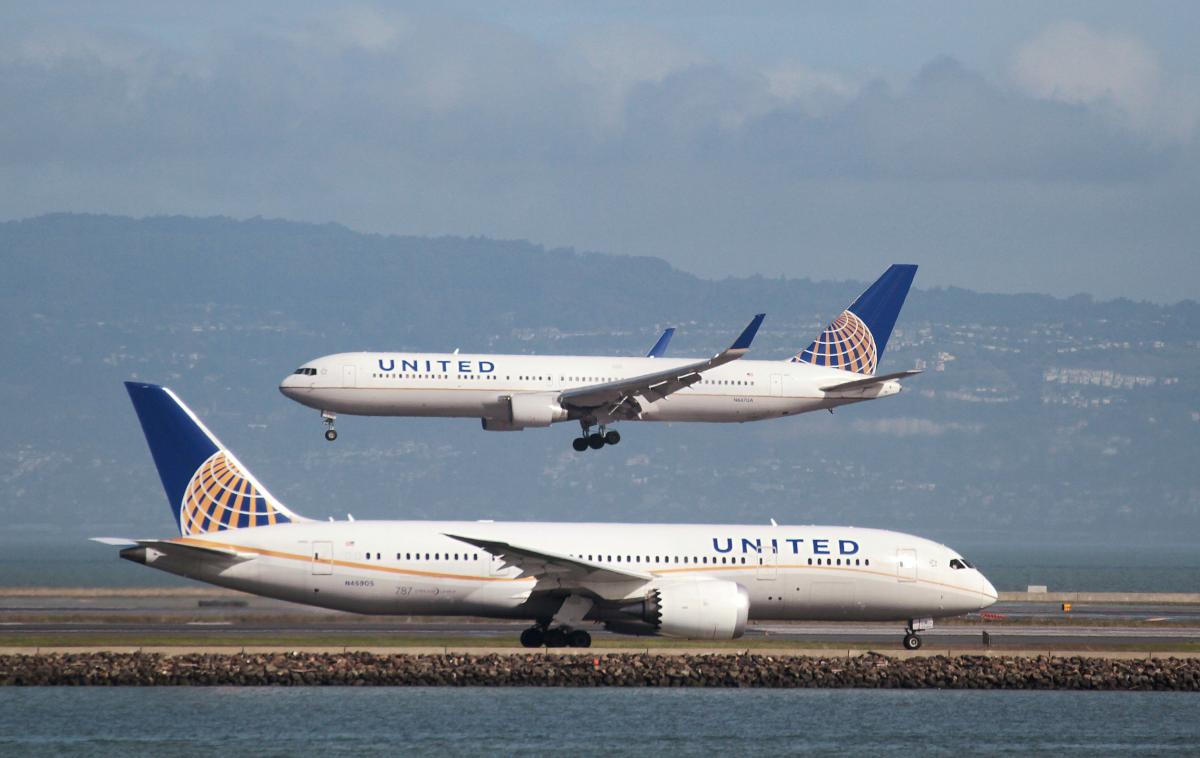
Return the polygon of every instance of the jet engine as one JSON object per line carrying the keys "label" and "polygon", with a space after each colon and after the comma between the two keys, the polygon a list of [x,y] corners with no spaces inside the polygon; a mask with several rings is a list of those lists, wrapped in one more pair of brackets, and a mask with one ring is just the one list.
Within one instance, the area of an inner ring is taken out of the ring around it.
{"label": "jet engine", "polygon": [[658,585],[647,592],[644,600],[622,607],[622,613],[654,628],[656,633],[666,636],[690,639],[735,639],[742,636],[747,621],[750,601],[747,591],[740,584],[725,580],[699,580]]}
{"label": "jet engine", "polygon": [[568,418],[568,412],[559,404],[557,393],[543,392],[511,395],[500,397],[500,417],[486,417],[482,419],[483,429],[491,431],[516,431],[529,427],[545,427]]}

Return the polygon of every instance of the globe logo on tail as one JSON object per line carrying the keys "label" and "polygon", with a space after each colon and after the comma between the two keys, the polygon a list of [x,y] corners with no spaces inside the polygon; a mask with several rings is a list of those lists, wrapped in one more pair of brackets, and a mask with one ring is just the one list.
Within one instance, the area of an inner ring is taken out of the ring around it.
{"label": "globe logo on tail", "polygon": [[180,528],[184,536],[252,526],[263,526],[289,522],[289,518],[277,510],[272,502],[265,497],[226,451],[219,450],[206,460],[194,473],[186,488],[180,514]]}
{"label": "globe logo on tail", "polygon": [[860,318],[847,309],[841,314],[806,348],[793,358],[793,362],[802,362],[870,375],[876,373],[877,351],[874,338],[870,330]]}

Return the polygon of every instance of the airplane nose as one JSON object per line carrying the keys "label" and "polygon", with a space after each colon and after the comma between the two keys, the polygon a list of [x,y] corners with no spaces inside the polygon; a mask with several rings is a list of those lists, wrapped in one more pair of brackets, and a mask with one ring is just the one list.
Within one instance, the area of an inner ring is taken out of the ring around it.
{"label": "airplane nose", "polygon": [[298,376],[294,374],[289,374],[280,382],[279,389],[282,394],[288,398],[295,399],[301,389],[300,384],[298,380]]}
{"label": "airplane nose", "polygon": [[981,592],[989,598],[982,602],[980,609],[987,608],[996,602],[998,598],[998,594],[996,590],[989,580],[981,574],[980,576],[981,584]]}

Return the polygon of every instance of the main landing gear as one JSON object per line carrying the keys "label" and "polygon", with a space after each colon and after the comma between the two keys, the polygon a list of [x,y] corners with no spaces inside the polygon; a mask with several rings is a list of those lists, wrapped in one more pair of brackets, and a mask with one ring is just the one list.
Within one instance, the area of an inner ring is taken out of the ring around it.
{"label": "main landing gear", "polygon": [[581,436],[572,440],[572,446],[575,451],[582,452],[590,448],[595,450],[599,450],[606,445],[617,445],[620,441],[622,436],[615,430],[607,430],[605,425],[599,425],[599,433],[589,433],[591,425],[581,420]]}
{"label": "main landing gear", "polygon": [[927,630],[933,627],[933,618],[923,618],[921,619],[910,619],[905,631],[905,635],[903,639],[903,645],[904,649],[911,651],[919,650],[922,646],[922,639],[916,632]]}
{"label": "main landing gear", "polygon": [[321,415],[322,421],[326,428],[324,435],[327,441],[332,442],[337,439],[338,434],[334,426],[336,418],[336,414],[328,411],[321,411]]}
{"label": "main landing gear", "polygon": [[544,646],[548,648],[570,647],[581,648],[588,648],[591,644],[591,637],[589,633],[581,629],[570,629],[566,627],[547,628],[540,625],[536,625],[523,631],[520,636],[520,641],[523,647],[530,648],[536,648]]}

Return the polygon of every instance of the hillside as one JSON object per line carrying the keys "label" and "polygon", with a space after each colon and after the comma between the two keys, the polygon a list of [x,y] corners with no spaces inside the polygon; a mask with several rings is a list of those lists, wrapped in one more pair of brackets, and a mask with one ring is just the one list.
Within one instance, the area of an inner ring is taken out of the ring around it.
{"label": "hillside", "polygon": [[121,381],[132,378],[169,383],[274,491],[298,512],[311,516],[680,520],[839,522],[903,529],[961,542],[1027,540],[1185,541],[1200,528],[1200,477],[1194,459],[1200,444],[1200,307],[1193,300],[1174,305],[921,289],[920,273],[881,368],[926,367],[899,398],[799,418],[735,426],[630,424],[619,447],[581,456],[568,449],[574,426],[491,435],[470,421],[343,418],[337,444],[324,443],[316,414],[282,398],[278,380],[307,358],[339,350],[388,349],[637,354],[648,348],[663,325],[679,326],[671,355],[703,354],[721,348],[755,311],[769,314],[752,356],[785,358],[798,350],[863,288],[864,283],[761,278],[703,280],[654,259],[547,249],[523,242],[470,238],[385,237],[359,234],[339,226],[218,218],[126,218],[60,214],[0,224],[0,297],[5,361],[0,371],[9,420],[0,442],[0,511],[8,538],[66,538],[115,533],[143,536],[165,533],[172,521]]}

